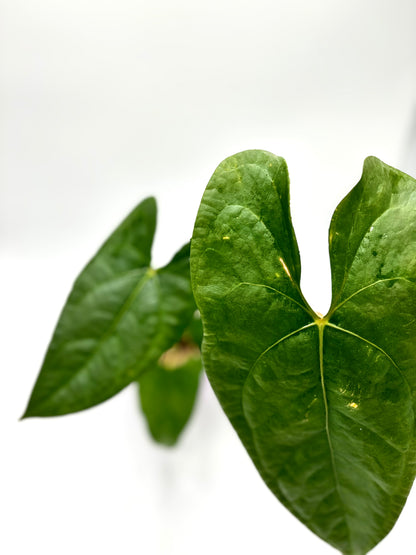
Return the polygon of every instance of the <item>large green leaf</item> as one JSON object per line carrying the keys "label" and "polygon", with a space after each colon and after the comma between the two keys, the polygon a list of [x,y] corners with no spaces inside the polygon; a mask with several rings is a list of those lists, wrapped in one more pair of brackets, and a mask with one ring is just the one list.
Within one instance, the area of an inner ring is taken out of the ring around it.
{"label": "large green leaf", "polygon": [[415,425],[414,414],[416,381],[416,181],[372,157],[366,160],[361,180],[337,208],[330,227],[330,251],[334,299],[329,313],[323,318],[313,312],[300,291],[300,261],[290,217],[287,167],[283,159],[262,151],[246,151],[227,159],[218,167],[205,191],[196,221],[191,250],[191,275],[196,302],[204,325],[203,358],[208,377],[224,409],[266,483],[287,508],[318,535],[345,554],[365,554],[387,534],[395,522],[405,502],[416,472]]}
{"label": "large green leaf", "polygon": [[156,204],[154,198],[147,198],[118,227],[80,274],[75,283],[60,317],[24,416],[54,416],[82,410],[95,405],[111,397],[137,378],[140,374],[157,361],[161,354],[179,340],[195,309],[190,283],[189,270],[189,244],[182,248],[165,267],[155,270],[150,267],[151,248],[156,222]]}

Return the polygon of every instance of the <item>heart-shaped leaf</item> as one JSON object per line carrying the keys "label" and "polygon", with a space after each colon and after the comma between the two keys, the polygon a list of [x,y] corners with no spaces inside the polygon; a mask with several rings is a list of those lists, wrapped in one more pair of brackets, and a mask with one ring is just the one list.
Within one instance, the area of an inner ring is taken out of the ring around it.
{"label": "heart-shaped leaf", "polygon": [[192,317],[195,307],[190,285],[189,266],[189,244],[184,246],[165,267],[155,270],[150,267],[151,250],[156,222],[156,204],[154,198],[148,198],[138,205],[113,233],[78,277],[61,314],[24,416],[55,416],[82,410],[95,405],[111,397],[140,376],[142,372],[155,365],[160,355],[179,340]]}
{"label": "heart-shaped leaf", "polygon": [[287,167],[283,159],[262,151],[246,151],[227,159],[218,167],[205,191],[196,221],[191,250],[191,276],[196,301],[204,326],[203,358],[208,377],[224,409],[267,485],[288,509],[319,536],[345,554],[365,554],[391,530],[404,504],[416,472],[415,423],[414,414],[416,381],[416,181],[374,158],[366,159],[361,180],[334,212],[329,235],[334,302],[325,318],[313,313],[300,291],[300,260],[290,217]]}

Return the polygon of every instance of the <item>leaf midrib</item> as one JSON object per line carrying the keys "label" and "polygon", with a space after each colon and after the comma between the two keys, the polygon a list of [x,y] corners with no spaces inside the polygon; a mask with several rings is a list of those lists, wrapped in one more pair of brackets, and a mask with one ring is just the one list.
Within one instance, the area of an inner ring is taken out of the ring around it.
{"label": "leaf midrib", "polygon": [[107,331],[99,338],[93,350],[91,351],[90,355],[82,366],[78,368],[76,372],[70,374],[70,376],[55,389],[52,394],[45,397],[41,403],[42,404],[51,400],[77,376],[86,369],[96,355],[100,347],[111,335],[121,320],[125,313],[129,310],[137,296],[147,282],[156,275],[156,271],[149,267],[144,276],[139,281],[124,303],[115,317]]}
{"label": "leaf midrib", "polygon": [[329,409],[325,384],[324,367],[324,355],[323,351],[324,337],[324,330],[326,326],[326,322],[324,320],[321,322],[314,322],[318,327],[319,355],[319,360],[321,384],[324,405],[325,413],[325,430],[330,454],[332,471],[334,479],[335,487],[343,512],[343,519],[346,525],[347,532],[348,534],[350,547],[352,547],[351,534],[351,528],[348,521],[348,514],[345,503],[340,492],[340,486],[337,468],[336,467],[335,456],[329,426]]}
{"label": "leaf midrib", "polygon": [[[94,295],[98,291],[110,285],[123,280],[128,277],[132,277],[136,275],[141,276],[140,280],[143,278],[147,271],[145,267],[141,267],[139,268],[135,268],[124,271],[114,276],[114,275],[96,284],[92,289],[88,288],[81,296],[71,303],[72,307],[77,307],[83,303],[90,295]],[[143,270],[145,270],[145,274],[143,276]]]}

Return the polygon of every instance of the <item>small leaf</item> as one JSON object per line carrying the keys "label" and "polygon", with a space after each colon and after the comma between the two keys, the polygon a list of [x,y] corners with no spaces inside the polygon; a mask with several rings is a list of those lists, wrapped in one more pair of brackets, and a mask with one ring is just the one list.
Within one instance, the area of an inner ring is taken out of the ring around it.
{"label": "small leaf", "polygon": [[313,312],[301,294],[299,256],[289,214],[288,174],[284,160],[263,151],[247,151],[227,159],[217,168],[203,196],[192,239],[191,274],[196,302],[204,324],[203,359],[208,377],[224,409],[268,486],[289,510],[318,535],[345,554],[366,554],[391,530],[404,504],[416,472],[415,419],[416,375],[416,181],[374,158],[366,159],[362,179],[337,208],[330,227],[330,249],[334,300],[328,314],[321,318]]}
{"label": "small leaf", "polygon": [[[201,360],[199,349],[194,348],[191,353],[175,353],[173,358],[177,360],[173,368],[166,358],[153,369],[143,374],[139,381],[140,400],[143,412],[146,418],[151,435],[158,442],[170,446],[175,444],[189,419],[195,402],[201,370]],[[185,361],[180,362],[185,355]]]}
{"label": "small leaf", "polygon": [[186,425],[190,417],[195,402],[202,365],[200,350],[200,342],[202,338],[202,327],[199,313],[195,313],[192,318],[180,341],[163,354],[154,368],[150,368],[138,379],[142,410],[146,418],[150,433],[157,442],[171,446],[175,444]]}
{"label": "small leaf", "polygon": [[189,245],[183,248],[168,265],[157,271],[150,268],[150,256],[156,221],[156,204],[153,197],[145,200],[123,221],[80,274],[75,283],[60,317],[24,416],[54,416],[82,410],[95,405],[113,396],[134,380],[168,348],[180,338],[194,311],[194,304],[189,279]]}

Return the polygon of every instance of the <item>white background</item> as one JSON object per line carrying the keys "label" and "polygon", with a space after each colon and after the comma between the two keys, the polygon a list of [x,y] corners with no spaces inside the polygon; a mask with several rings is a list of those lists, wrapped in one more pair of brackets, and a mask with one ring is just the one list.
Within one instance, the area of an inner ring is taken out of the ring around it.
{"label": "white background", "polygon": [[[0,5],[1,136],[0,227],[1,282],[0,487],[0,551],[6,555],[141,554],[149,555],[312,554],[336,553],[295,520],[266,489],[204,381],[193,420],[175,450],[160,448],[149,440],[132,387],[98,407],[79,414],[53,419],[17,420],[23,412],[57,318],[75,276],[114,227],[143,197],[154,193],[159,203],[159,223],[154,251],[154,265],[161,265],[189,238],[199,201],[209,177],[223,157],[248,148],[266,149],[286,158],[291,176],[292,214],[302,256],[304,293],[314,308],[324,313],[331,299],[326,233],[334,207],[359,179],[364,158],[369,154],[416,176],[416,5],[414,0],[284,1],[176,0],[1,0]],[[374,551],[374,555],[415,553],[416,496],[412,494],[394,531]]]}

